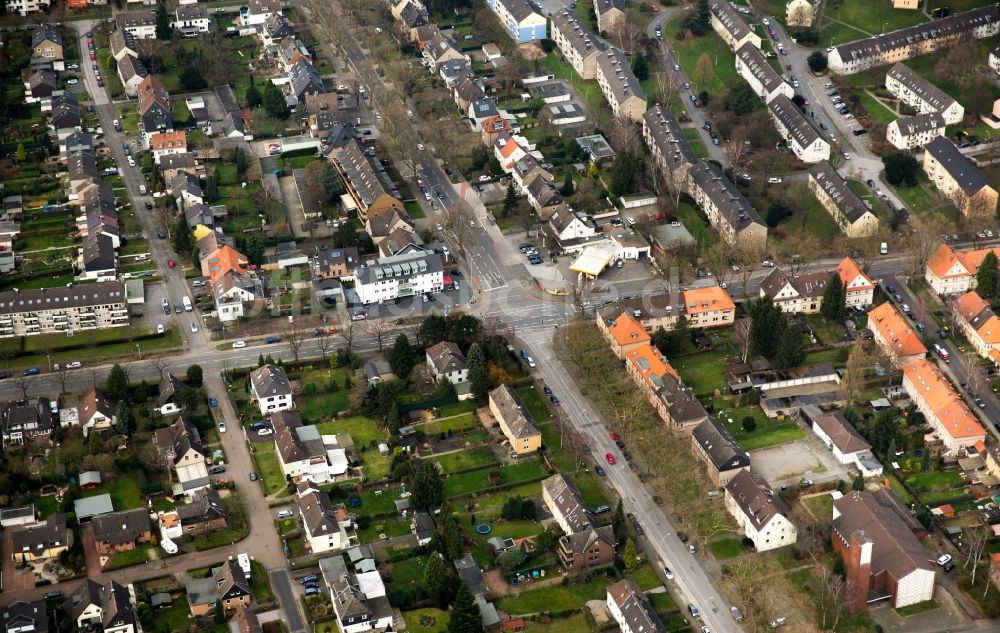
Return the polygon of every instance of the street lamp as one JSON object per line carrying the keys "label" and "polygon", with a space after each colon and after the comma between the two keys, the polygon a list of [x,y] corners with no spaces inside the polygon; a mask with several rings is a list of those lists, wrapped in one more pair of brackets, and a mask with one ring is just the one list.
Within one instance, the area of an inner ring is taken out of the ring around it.
{"label": "street lamp", "polygon": [[141,349],[139,344],[137,343],[135,346],[138,354],[138,358],[141,362],[142,358],[142,354]]}

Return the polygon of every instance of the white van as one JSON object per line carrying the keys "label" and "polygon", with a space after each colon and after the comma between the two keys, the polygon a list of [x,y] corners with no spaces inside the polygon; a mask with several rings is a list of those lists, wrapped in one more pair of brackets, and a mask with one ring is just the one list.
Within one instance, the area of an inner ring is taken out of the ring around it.
{"label": "white van", "polygon": [[880,254],[884,255],[888,254],[888,246],[886,242],[882,242],[880,245]]}
{"label": "white van", "polygon": [[140,184],[139,187],[139,191],[141,195],[146,195],[147,193],[147,188],[145,184]]}

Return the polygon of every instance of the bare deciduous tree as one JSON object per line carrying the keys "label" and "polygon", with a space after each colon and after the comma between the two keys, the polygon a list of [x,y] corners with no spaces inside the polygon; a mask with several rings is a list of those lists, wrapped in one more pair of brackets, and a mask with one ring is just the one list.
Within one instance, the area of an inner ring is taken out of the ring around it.
{"label": "bare deciduous tree", "polygon": [[966,529],[963,534],[967,553],[966,561],[962,568],[967,569],[971,568],[971,584],[975,585],[978,568],[982,560],[984,552],[985,546],[989,539],[989,533],[985,527],[981,526],[974,526]]}
{"label": "bare deciduous tree", "polygon": [[21,392],[22,398],[26,399],[28,391],[34,381],[30,377],[22,375],[14,377],[13,383]]}
{"label": "bare deciduous tree", "polygon": [[848,613],[852,601],[856,600],[859,589],[853,580],[832,572],[829,568],[821,564],[814,569],[814,595],[820,618],[821,627],[825,630],[836,630],[841,619]]}
{"label": "bare deciduous tree", "polygon": [[981,360],[977,353],[972,349],[970,349],[960,355],[963,366],[967,373],[968,392],[980,397],[986,390],[987,381],[981,364]]}
{"label": "bare deciduous tree", "polygon": [[907,241],[908,248],[904,263],[906,274],[914,278],[922,275],[927,262],[939,242],[935,235],[923,225],[917,224],[914,228],[914,232]]}
{"label": "bare deciduous tree", "polygon": [[163,358],[156,358],[152,360],[152,364],[158,373],[159,379],[161,382],[164,378],[164,372],[169,368],[169,363],[167,359]]}
{"label": "bare deciduous tree", "polygon": [[282,329],[282,335],[289,347],[289,351],[293,354],[294,362],[298,362],[301,348],[307,336],[307,332],[303,328],[299,327],[293,323],[289,323]]}
{"label": "bare deciduous tree", "polygon": [[69,377],[70,372],[65,363],[57,365],[59,367],[52,372],[55,376],[60,385],[61,389],[60,393],[67,393],[66,385]]}
{"label": "bare deciduous tree", "polygon": [[735,338],[738,346],[741,362],[748,362],[749,354],[753,347],[752,320],[746,317],[737,320],[734,325]]}
{"label": "bare deciduous tree", "polygon": [[327,328],[322,327],[318,329],[318,331],[316,338],[318,347],[324,360],[326,359],[333,346],[333,340]]}
{"label": "bare deciduous tree", "polygon": [[349,316],[346,322],[342,324],[341,330],[340,332],[346,343],[346,350],[349,354],[353,352],[353,343],[356,332],[356,322]]}
{"label": "bare deciduous tree", "polygon": [[865,341],[858,339],[852,346],[842,377],[840,391],[849,402],[853,402],[864,389],[864,371],[871,363],[865,348]]}
{"label": "bare deciduous tree", "polygon": [[383,350],[383,344],[385,338],[391,330],[390,324],[384,319],[372,319],[365,322],[365,332],[370,335],[377,344],[380,352]]}

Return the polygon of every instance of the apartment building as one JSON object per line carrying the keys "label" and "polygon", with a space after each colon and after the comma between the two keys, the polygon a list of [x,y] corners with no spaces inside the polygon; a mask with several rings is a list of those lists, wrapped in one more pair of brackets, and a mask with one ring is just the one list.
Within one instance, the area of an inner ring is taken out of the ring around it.
{"label": "apartment building", "polygon": [[517,44],[522,44],[542,40],[547,37],[547,18],[536,10],[530,0],[487,0],[486,4],[497,17],[505,30]]}
{"label": "apartment building", "polygon": [[5,4],[7,13],[17,13],[23,17],[36,13],[48,10],[52,3],[44,0],[7,0]]}
{"label": "apartment building", "polygon": [[985,431],[974,414],[941,371],[934,363],[925,359],[919,359],[903,367],[903,378],[902,385],[926,420],[934,429],[934,434],[944,445],[946,452],[955,458],[963,456],[960,451],[965,448],[974,446],[977,442],[985,442]]}
{"label": "apartment building", "polygon": [[759,49],[761,45],[761,37],[752,30],[737,10],[734,5],[725,0],[712,0],[709,4],[711,26],[731,49],[735,52],[748,43]]}
{"label": "apartment building", "polygon": [[956,42],[987,38],[1000,33],[1000,6],[993,4],[987,6],[876,36],[839,45],[827,55],[830,72],[843,75],[853,74],[877,67],[896,63],[938,50]]}
{"label": "apartment building", "polygon": [[903,150],[916,150],[926,145],[936,138],[945,136],[945,121],[939,112],[932,112],[909,117],[901,117],[891,122],[886,128],[886,138],[895,148]]}
{"label": "apartment building", "polygon": [[115,19],[118,28],[126,31],[131,34],[134,38],[141,39],[145,38],[156,39],[156,20],[154,12],[145,8],[140,10],[122,11],[115,14]]}
{"label": "apartment building", "polygon": [[998,192],[989,185],[985,176],[951,141],[944,137],[937,137],[925,146],[923,169],[933,184],[952,201],[964,215],[984,215],[993,216],[997,210]]}
{"label": "apartment building", "polygon": [[54,61],[62,61],[64,58],[64,44],[63,39],[58,27],[54,25],[43,23],[38,26],[32,33],[31,41],[32,57],[46,59]]}
{"label": "apartment building", "polygon": [[725,177],[720,168],[714,164],[706,161],[702,161],[691,170],[691,195],[707,217],[710,223],[727,244],[763,250],[767,237],[767,226],[742,194],[729,179]]}
{"label": "apartment building", "polygon": [[352,527],[352,521],[343,506],[334,506],[326,493],[315,490],[310,490],[304,494],[300,494],[297,502],[299,513],[305,533],[305,541],[308,551],[313,554],[320,554],[326,552],[335,552],[349,547],[352,543],[351,534],[348,530]]}
{"label": "apartment building", "polygon": [[523,403],[516,391],[506,385],[502,385],[489,392],[489,407],[490,413],[499,425],[501,430],[509,442],[512,452],[518,455],[533,453],[541,448],[542,436],[535,423],[531,414]]}
{"label": "apartment building", "polygon": [[821,160],[809,170],[808,188],[836,222],[844,234],[852,238],[864,237],[876,233],[880,220],[858,195],[850,188],[846,182],[827,160]]}
{"label": "apartment building", "polygon": [[834,550],[843,560],[847,576],[858,589],[848,598],[851,611],[855,613],[866,611],[869,605],[869,595],[881,596],[880,600],[887,600],[896,609],[933,599],[936,574],[932,558],[920,540],[926,532],[907,507],[891,489],[883,488],[874,493],[852,491],[835,501],[833,506],[831,542]]}
{"label": "apartment building", "polygon": [[748,453],[742,449],[738,443],[719,421],[709,418],[696,426],[692,432],[693,453],[706,464],[708,476],[717,487],[724,487],[737,473],[750,468],[750,458]]}
{"label": "apartment building", "polygon": [[402,209],[403,205],[395,193],[395,188],[389,176],[372,150],[366,150],[357,139],[353,139],[344,146],[333,150],[330,154],[350,196],[357,207],[359,216],[364,222],[371,216],[377,216],[394,208]]}
{"label": "apartment building", "polygon": [[981,357],[991,360],[994,364],[1000,366],[1000,320],[993,311],[988,303],[975,291],[971,291],[952,300],[952,313],[959,328],[972,346]]}
{"label": "apartment building", "polygon": [[568,570],[577,571],[590,567],[604,566],[613,562],[616,543],[613,530],[608,530],[609,526],[597,527],[579,491],[571,480],[559,473],[542,481],[542,499],[563,534],[560,538],[557,550],[562,565]]}
{"label": "apartment building", "polygon": [[813,314],[819,312],[826,287],[832,275],[826,271],[818,271],[792,276],[786,274],[779,268],[773,268],[760,284],[760,297],[770,297],[776,306],[786,313],[794,313]]}
{"label": "apartment building", "polygon": [[632,71],[630,63],[624,52],[617,48],[611,47],[598,57],[596,79],[611,109],[615,116],[624,116],[635,122],[639,122],[647,107],[647,98],[643,89]]}
{"label": "apartment building", "polygon": [[789,509],[781,497],[775,494],[764,478],[745,469],[736,473],[725,486],[724,499],[725,507],[742,529],[746,537],[752,540],[758,552],[767,551],[796,543],[797,537],[797,528],[789,517]]}
{"label": "apartment building", "polygon": [[257,402],[262,415],[265,416],[275,412],[286,410],[294,407],[292,386],[283,367],[272,365],[265,365],[252,371],[249,376],[250,380],[251,394]]}
{"label": "apartment building", "polygon": [[606,48],[605,44],[591,32],[583,22],[569,8],[564,8],[552,16],[552,38],[563,55],[580,77],[585,80],[596,79],[598,70],[597,65],[598,58]]}
{"label": "apartment building", "polygon": [[768,104],[769,113],[777,130],[798,159],[806,163],[814,163],[825,160],[829,160],[830,152],[830,144],[820,136],[819,132],[788,97],[778,94]]}
{"label": "apartment building", "polygon": [[398,298],[440,292],[444,289],[443,261],[436,253],[419,250],[381,258],[356,269],[355,274],[356,283],[355,288],[360,303],[364,305],[383,302],[393,302]]}
{"label": "apartment building", "polygon": [[677,373],[666,361],[659,351],[648,342],[625,354],[625,370],[641,389],[663,422],[671,429],[688,433],[709,418],[707,412],[694,395],[684,384]]}
{"label": "apartment building", "polygon": [[943,242],[928,260],[925,271],[925,278],[929,285],[940,295],[949,295],[960,294],[976,288],[977,284],[976,276],[979,268],[988,253],[992,252],[1000,258],[1000,248],[990,248],[961,251],[954,250]]}
{"label": "apartment building", "polygon": [[769,103],[780,94],[790,99],[794,96],[794,89],[789,83],[785,81],[769,62],[756,44],[748,43],[741,46],[737,51],[735,61],[737,72],[751,87],[754,91],[765,103]]}
{"label": "apartment building", "polygon": [[885,85],[888,91],[905,104],[914,108],[921,114],[937,113],[941,115],[946,125],[960,123],[964,116],[964,107],[946,93],[910,68],[901,63],[897,63],[886,74]]}
{"label": "apartment building", "polygon": [[845,257],[838,265],[835,272],[840,278],[845,290],[845,306],[850,307],[866,307],[872,305],[874,301],[875,282],[851,257]]}
{"label": "apartment building", "polygon": [[889,302],[885,302],[868,312],[868,326],[872,331],[874,339],[896,368],[902,367],[925,357],[927,350],[923,344],[918,333],[911,327],[909,321]]}
{"label": "apartment building", "polygon": [[67,286],[0,293],[0,338],[127,326],[129,311],[126,305],[124,283],[115,281],[77,286]]}
{"label": "apartment building", "polygon": [[643,114],[643,135],[646,145],[657,164],[667,175],[669,184],[672,189],[686,191],[688,187],[688,175],[692,167],[698,163],[698,159],[675,117],[668,109],[656,104]]}
{"label": "apartment building", "polygon": [[594,0],[593,4],[599,32],[612,33],[627,20],[625,0]]}
{"label": "apartment building", "polygon": [[177,6],[174,15],[174,20],[171,21],[171,25],[174,30],[180,33],[182,37],[195,37],[209,32],[211,28],[211,21],[205,8],[196,4]]}

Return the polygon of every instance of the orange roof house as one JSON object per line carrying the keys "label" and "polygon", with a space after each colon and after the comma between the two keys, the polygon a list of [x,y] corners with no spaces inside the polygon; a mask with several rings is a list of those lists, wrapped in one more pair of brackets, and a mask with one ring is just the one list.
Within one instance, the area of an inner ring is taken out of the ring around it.
{"label": "orange roof house", "polygon": [[527,151],[520,146],[511,136],[505,134],[499,136],[493,144],[495,156],[503,169],[508,173],[512,171],[515,164],[527,155]]}
{"label": "orange roof house", "polygon": [[941,244],[928,260],[925,271],[925,278],[930,286],[939,294],[946,295],[963,293],[975,287],[975,276],[986,255],[991,252],[1000,257],[1000,248],[992,248],[962,251],[956,251],[946,244]]}
{"label": "orange roof house", "polygon": [[957,316],[956,320],[959,327],[980,356],[991,359],[995,363],[1000,364],[1000,320],[993,311],[988,303],[975,291],[971,291],[955,299],[952,303],[953,309]]}
{"label": "orange roof house", "polygon": [[862,290],[873,290],[875,286],[873,281],[858,265],[851,257],[846,257],[838,264],[837,271],[838,275],[848,292]]}
{"label": "orange roof house", "polygon": [[680,381],[679,376],[671,365],[660,355],[659,351],[650,344],[638,347],[627,353],[625,358],[627,369],[634,379],[641,380],[648,389],[657,390],[660,377],[668,374]]}
{"label": "orange roof house", "polygon": [[203,276],[209,276],[212,284],[229,272],[233,271],[239,274],[243,273],[247,268],[249,264],[247,257],[227,244],[201,259],[202,273]]}
{"label": "orange roof house", "polygon": [[904,366],[924,356],[928,352],[917,333],[909,324],[903,315],[889,303],[884,303],[868,312],[869,326],[873,333],[875,340],[886,354],[890,356],[896,366]]}
{"label": "orange roof house", "polygon": [[713,286],[682,291],[682,296],[684,312],[690,322],[690,327],[707,327],[715,325],[723,326],[733,323],[735,318],[735,305],[727,291],[719,286]]}
{"label": "orange roof house", "polygon": [[920,412],[924,415],[946,447],[954,454],[966,446],[975,446],[977,442],[985,442],[985,431],[977,419],[936,365],[924,358],[906,365],[903,369],[903,385]]}
{"label": "orange roof house", "polygon": [[161,132],[152,135],[150,139],[151,150],[154,152],[161,151],[168,151],[172,150],[172,153],[182,153],[186,151],[187,144],[185,131],[178,131],[174,132]]}
{"label": "orange roof house", "polygon": [[651,337],[637,320],[623,312],[606,330],[606,337],[616,355],[619,359],[624,359],[627,353],[632,351],[641,346],[649,344]]}

